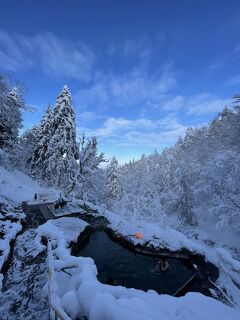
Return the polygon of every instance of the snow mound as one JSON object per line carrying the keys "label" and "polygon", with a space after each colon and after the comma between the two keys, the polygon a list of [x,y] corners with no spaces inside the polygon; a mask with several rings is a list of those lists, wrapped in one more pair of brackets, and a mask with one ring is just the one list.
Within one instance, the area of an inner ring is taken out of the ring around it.
{"label": "snow mound", "polygon": [[85,228],[89,224],[80,219],[68,217],[63,217],[56,220],[49,220],[44,224],[38,227],[38,236],[36,239],[36,247],[41,243],[40,237],[45,237],[51,240],[51,242],[56,251],[55,253],[60,257],[64,258],[65,255],[69,256],[69,253],[67,249],[71,241],[76,242],[80,234]]}

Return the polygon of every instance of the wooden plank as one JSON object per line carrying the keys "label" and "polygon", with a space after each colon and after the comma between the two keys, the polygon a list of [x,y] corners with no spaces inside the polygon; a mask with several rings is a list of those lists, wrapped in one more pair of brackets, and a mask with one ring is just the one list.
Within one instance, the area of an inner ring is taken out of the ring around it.
{"label": "wooden plank", "polygon": [[39,206],[39,209],[41,213],[46,220],[53,220],[55,218],[50,209],[46,206]]}

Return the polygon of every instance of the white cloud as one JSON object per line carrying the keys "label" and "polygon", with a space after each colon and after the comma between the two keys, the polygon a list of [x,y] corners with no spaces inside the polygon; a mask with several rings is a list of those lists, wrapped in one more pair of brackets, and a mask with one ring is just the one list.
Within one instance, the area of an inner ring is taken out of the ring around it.
{"label": "white cloud", "polygon": [[[135,128],[142,128],[143,130],[151,128],[155,128],[157,127],[156,122],[155,122],[151,120],[142,118],[138,119],[131,120],[124,118],[120,117],[120,118],[109,117],[103,124],[102,127],[98,128],[94,130],[88,130],[88,135],[93,136],[108,138],[109,137],[118,136],[121,132]],[[78,132],[82,130],[84,128],[78,128]]]}
{"label": "white cloud", "polygon": [[205,116],[215,114],[223,110],[226,105],[228,106],[232,103],[231,99],[228,99],[217,96],[207,92],[203,92],[194,96],[185,96],[179,95],[175,96],[167,95],[163,104],[162,105],[162,110],[168,112],[174,112],[186,117],[193,116],[197,117],[200,116]]}
{"label": "white cloud", "polygon": [[63,75],[68,78],[73,78],[85,81],[89,81],[91,79],[94,56],[91,50],[83,43],[78,41],[73,43],[72,41],[66,40],[61,39],[52,34],[44,34],[35,36],[35,40],[36,46],[39,51],[39,55],[41,62],[43,70],[49,75],[53,74],[56,77]]}
{"label": "white cloud", "polygon": [[[150,58],[149,57],[153,55],[154,50],[153,49],[153,44],[147,36],[143,35],[143,36],[136,38],[130,38],[120,43],[111,43],[107,50],[107,51],[110,56],[117,55],[122,55],[120,56],[126,59],[130,59],[132,58],[136,61],[137,60],[139,61],[137,62],[145,60]],[[154,41],[154,45],[155,49],[163,42],[163,38],[158,37],[160,38]]]}
{"label": "white cloud", "polygon": [[208,71],[213,72],[223,68],[227,66],[225,65],[231,64],[237,60],[239,60],[240,44],[240,43],[237,43],[232,49],[228,51],[223,55],[217,55],[219,56],[215,57],[214,62],[207,67],[206,71]]}
{"label": "white cloud", "polygon": [[35,66],[40,66],[45,73],[52,77],[60,77],[73,78],[84,81],[88,81],[91,79],[94,60],[94,55],[91,49],[85,44],[79,41],[74,42],[69,40],[58,37],[51,33],[42,33],[31,36],[27,36],[15,33],[11,34],[0,30],[0,58],[2,70],[11,71],[17,71]]}
{"label": "white cloud", "polygon": [[29,48],[29,43],[26,44],[26,43],[25,39],[22,39],[22,36],[11,35],[1,30],[0,31],[0,56],[1,66],[0,64],[1,69],[8,71],[16,71],[25,68],[32,67],[33,63],[32,57],[28,54],[24,54],[30,49],[31,51],[31,48]]}
{"label": "white cloud", "polygon": [[219,112],[223,110],[224,106],[232,104],[231,103],[231,99],[225,99],[217,97],[209,93],[202,93],[198,95],[187,99],[186,104],[187,114],[190,115],[200,116]]}
{"label": "white cloud", "polygon": [[148,147],[152,147],[163,148],[172,144],[175,143],[179,136],[183,136],[187,128],[188,127],[178,122],[177,118],[168,116],[159,120],[154,120],[142,118],[132,119],[121,118],[117,118],[111,117],[106,120],[101,127],[91,130],[84,128],[78,128],[79,136],[82,132],[86,132],[87,136],[96,136],[100,139],[104,141],[104,143],[110,143],[114,145],[121,146],[142,146],[143,148]]}
{"label": "white cloud", "polygon": [[[134,58],[134,59],[138,58],[141,60],[140,61],[148,59],[153,53],[153,47],[150,41],[147,37],[143,37],[139,39],[127,39],[122,45],[123,55],[124,53],[125,58]],[[157,45],[157,43],[154,44]]]}
{"label": "white cloud", "polygon": [[187,128],[187,127],[184,126],[179,124],[178,128],[169,128],[169,130],[167,130],[160,132],[147,132],[147,133],[139,131],[130,131],[127,133],[122,137],[122,141],[116,143],[117,145],[126,146],[136,146],[149,147],[161,149],[168,147],[174,144],[180,136],[183,136]]}
{"label": "white cloud", "polygon": [[167,101],[163,106],[163,110],[170,111],[176,111],[183,107],[184,103],[184,97],[180,95],[178,95],[174,97]]}
{"label": "white cloud", "polygon": [[75,99],[78,105],[85,108],[94,107],[98,107],[102,109],[112,108],[114,106],[141,106],[141,108],[148,107],[158,107],[160,102],[162,101],[166,93],[176,85],[177,80],[176,74],[168,65],[164,65],[161,69],[161,74],[150,74],[143,65],[139,65],[125,74],[99,74],[92,86],[86,89],[82,89],[75,95]]}
{"label": "white cloud", "polygon": [[104,117],[100,115],[95,112],[87,111],[85,112],[81,112],[81,113],[77,115],[79,121],[82,122],[88,122],[94,120],[103,118]]}
{"label": "white cloud", "polygon": [[[121,55],[121,57],[127,59],[131,59],[138,60],[138,62],[143,62],[151,58],[159,57],[159,53],[166,41],[166,34],[163,32],[159,32],[158,34],[151,38],[144,34],[140,36],[133,38],[129,38],[119,43],[111,43],[107,49],[107,51],[110,56],[117,55]],[[172,39],[172,35],[168,34],[168,40]]]}

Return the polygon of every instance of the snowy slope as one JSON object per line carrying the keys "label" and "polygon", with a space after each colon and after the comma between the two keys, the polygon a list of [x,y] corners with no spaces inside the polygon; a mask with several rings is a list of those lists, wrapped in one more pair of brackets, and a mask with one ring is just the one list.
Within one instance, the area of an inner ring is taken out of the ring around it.
{"label": "snowy slope", "polygon": [[[10,250],[10,243],[15,239],[17,235],[22,229],[21,220],[24,219],[25,215],[21,210],[21,203],[24,201],[32,200],[35,193],[48,195],[48,197],[56,197],[58,193],[54,190],[40,187],[38,183],[26,175],[21,172],[17,170],[9,171],[4,168],[0,166],[0,230],[2,234],[0,240],[0,272],[3,267],[9,256]],[[2,287],[2,283],[3,277],[2,273],[0,273],[0,288]]]}
{"label": "snowy slope", "polygon": [[13,170],[12,172],[8,171],[4,168],[0,166],[0,202],[1,198],[11,202],[11,203],[16,205],[20,204],[25,201],[33,200],[35,193],[40,194],[47,194],[52,197],[56,196],[56,191],[53,189],[45,188],[41,187],[38,183],[23,173],[17,170]]}

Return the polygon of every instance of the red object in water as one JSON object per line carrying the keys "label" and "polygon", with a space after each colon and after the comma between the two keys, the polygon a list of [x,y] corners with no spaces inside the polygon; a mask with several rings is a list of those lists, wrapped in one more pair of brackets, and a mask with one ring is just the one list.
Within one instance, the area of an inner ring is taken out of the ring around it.
{"label": "red object in water", "polygon": [[136,234],[135,232],[135,237],[138,239],[143,239],[143,237],[142,233],[138,232]]}

